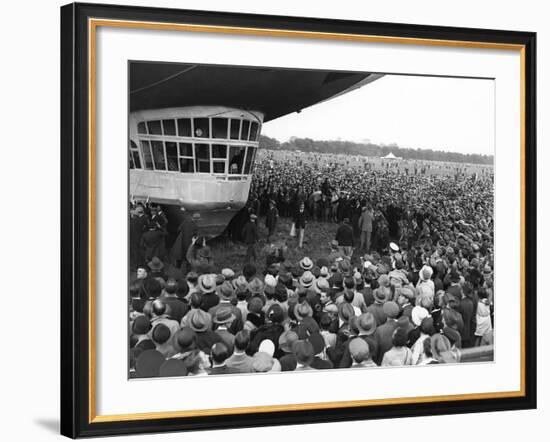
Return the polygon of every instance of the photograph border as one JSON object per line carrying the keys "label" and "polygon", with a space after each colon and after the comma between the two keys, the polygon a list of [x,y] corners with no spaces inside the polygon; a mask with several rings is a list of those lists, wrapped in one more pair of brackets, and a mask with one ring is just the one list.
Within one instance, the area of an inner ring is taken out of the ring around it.
{"label": "photograph border", "polygon": [[[259,426],[504,410],[536,408],[536,98],[536,33],[290,17],[109,5],[71,4],[61,7],[61,433],[70,437]],[[521,62],[520,97],[521,236],[520,347],[520,387],[519,391],[383,399],[373,400],[308,403],[270,406],[111,415],[96,415],[96,287],[95,283],[96,259],[95,221],[96,217],[96,30],[101,26],[259,36],[337,40],[508,50],[519,52]]]}

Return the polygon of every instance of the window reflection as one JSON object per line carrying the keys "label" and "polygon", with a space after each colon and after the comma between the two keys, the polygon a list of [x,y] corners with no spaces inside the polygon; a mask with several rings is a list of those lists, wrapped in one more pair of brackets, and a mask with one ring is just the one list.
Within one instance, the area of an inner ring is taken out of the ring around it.
{"label": "window reflection", "polygon": [[210,146],[207,144],[195,144],[196,164],[196,171],[203,173],[210,173],[210,154],[209,150]]}
{"label": "window reflection", "polygon": [[165,170],[166,168],[164,154],[163,141],[151,141],[152,152],[153,156],[154,166],[156,170]]}
{"label": "window reflection", "polygon": [[210,137],[209,130],[209,119],[207,118],[195,118],[193,122],[194,122],[194,136],[200,138],[208,138]]}
{"label": "window reflection", "polygon": [[151,121],[147,122],[148,132],[149,134],[158,135],[162,135],[161,122],[158,120],[154,121]]}
{"label": "window reflection", "polygon": [[143,157],[145,169],[149,170],[153,170],[153,162],[150,147],[149,141],[141,141],[142,159]]}
{"label": "window reflection", "polygon": [[246,147],[242,146],[230,146],[229,167],[229,174],[241,174],[244,162]]}
{"label": "window reflection", "polygon": [[248,136],[250,124],[251,123],[247,120],[243,120],[242,123],[241,136],[241,140],[248,140]]}
{"label": "window reflection", "polygon": [[225,118],[213,118],[212,121],[212,138],[219,138],[226,139],[228,136],[228,120]]}

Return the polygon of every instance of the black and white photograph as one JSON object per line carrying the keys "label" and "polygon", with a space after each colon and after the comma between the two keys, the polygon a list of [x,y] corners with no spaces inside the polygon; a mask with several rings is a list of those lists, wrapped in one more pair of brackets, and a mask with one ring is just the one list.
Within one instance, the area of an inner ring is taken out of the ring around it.
{"label": "black and white photograph", "polygon": [[[493,289],[494,241],[495,83],[487,78],[427,76],[390,73],[195,64],[136,60],[128,62],[128,233],[128,325],[128,378],[205,376],[346,369],[374,370],[386,367],[421,368],[433,364],[493,363],[494,359],[495,294]],[[414,377],[415,370],[403,374]]]}

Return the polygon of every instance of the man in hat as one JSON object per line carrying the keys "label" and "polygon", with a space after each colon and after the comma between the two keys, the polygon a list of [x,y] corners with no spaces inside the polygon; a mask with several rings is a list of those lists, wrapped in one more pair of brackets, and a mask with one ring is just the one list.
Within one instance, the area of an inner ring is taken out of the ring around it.
{"label": "man in hat", "polygon": [[[298,202],[298,209],[295,213],[293,217],[293,226],[295,231],[294,233],[298,238],[298,248],[302,248],[304,239],[306,223],[306,219],[305,206],[303,202]],[[293,231],[290,235],[292,236]]]}
{"label": "man in hat", "polygon": [[385,323],[377,327],[376,334],[379,345],[377,363],[380,363],[384,354],[392,348],[393,344],[393,333],[398,326],[397,319],[399,312],[399,306],[394,301],[388,301],[383,304],[383,310],[387,317],[387,319]]}
{"label": "man in hat", "polygon": [[267,242],[271,242],[271,237],[275,231],[279,215],[279,213],[275,202],[272,198],[269,201],[269,206],[266,215],[266,219],[265,223],[268,230]]}
{"label": "man in hat", "polygon": [[335,238],[339,245],[339,248],[342,254],[346,257],[351,258],[353,251],[353,232],[352,228],[349,223],[349,218],[344,218],[342,223],[337,230]]}
{"label": "man in hat", "polygon": [[253,257],[255,262],[257,259],[257,254],[255,248],[255,246],[259,238],[258,228],[256,223],[257,217],[254,213],[251,213],[248,221],[244,227],[242,233],[243,240],[246,245],[247,243],[247,249],[245,258],[245,262],[249,263]]}
{"label": "man in hat", "polygon": [[369,252],[371,247],[371,239],[373,227],[373,223],[374,215],[372,211],[365,206],[362,208],[362,212],[358,222],[360,231],[360,249]]}
{"label": "man in hat", "polygon": [[374,303],[367,307],[367,312],[372,313],[375,319],[377,326],[379,326],[385,323],[387,319],[387,316],[383,308],[384,303],[389,300],[390,296],[390,290],[386,287],[380,287],[375,289],[373,293],[374,297]]}
{"label": "man in hat", "polygon": [[284,331],[284,328],[282,324],[284,320],[284,313],[282,308],[277,304],[272,304],[270,308],[267,311],[265,316],[266,322],[255,330],[251,331],[251,339],[249,349],[250,353],[253,354],[257,352],[261,342],[267,339],[273,342],[275,346],[275,351],[277,351],[278,347],[279,338]]}
{"label": "man in hat", "polygon": [[215,273],[215,268],[210,249],[206,244],[206,237],[198,237],[194,236],[191,241],[191,244],[187,251],[186,258],[189,264],[190,269],[200,274],[211,273]]}
{"label": "man in hat", "polygon": [[345,256],[341,250],[340,250],[338,241],[334,238],[330,243],[330,251],[328,256],[328,260],[332,267],[332,265],[339,259],[343,259]]}
{"label": "man in hat", "polygon": [[228,306],[223,306],[215,310],[215,314],[213,317],[214,329],[216,333],[220,339],[226,346],[230,354],[232,354],[234,346],[235,335],[228,330],[230,326],[235,319],[235,315],[233,314],[232,309]]}
{"label": "man in hat", "polygon": [[212,318],[215,318],[218,310],[222,308],[229,308],[234,318],[227,330],[234,335],[243,329],[243,318],[241,309],[234,305],[233,303],[235,299],[235,290],[232,283],[228,281],[224,281],[221,285],[217,287],[216,292],[219,299],[219,303],[208,310]]}
{"label": "man in hat", "polygon": [[210,354],[211,349],[214,344],[221,341],[221,337],[212,330],[212,318],[208,313],[199,308],[193,309],[188,313],[184,319],[186,323],[195,333],[195,341],[197,348],[205,353]]}
{"label": "man in hat", "polygon": [[170,252],[171,258],[176,267],[180,267],[185,272],[189,271],[189,264],[186,259],[186,253],[192,241],[192,237],[199,237],[199,223],[201,219],[200,213],[196,212],[191,215],[182,206],[181,210],[183,214],[183,221],[178,227],[178,234]]}
{"label": "man in hat", "polygon": [[[374,360],[378,360],[379,345],[376,333],[376,322],[374,317],[370,311],[359,316],[356,324],[358,331],[357,339],[363,340],[368,346],[370,357]],[[349,346],[351,344],[351,340],[347,340],[344,344],[343,354],[339,366],[341,368],[347,368],[352,366],[353,360]]]}
{"label": "man in hat", "polygon": [[142,234],[147,230],[148,221],[145,215],[143,206],[140,204],[133,208],[130,212],[131,217],[130,220],[130,268],[135,269],[137,265],[141,263],[143,259],[142,251],[140,247]]}
{"label": "man in hat", "polygon": [[298,335],[294,332],[290,330],[287,330],[280,335],[278,343],[278,349],[275,353],[274,356],[278,358],[282,369],[282,371],[292,371],[296,368],[297,364],[296,357],[292,350],[294,343],[298,341],[299,339]]}
{"label": "man in hat", "polygon": [[200,308],[206,312],[207,312],[213,307],[219,304],[219,297],[216,293],[216,282],[215,275],[208,273],[199,276],[198,281],[198,287],[201,294],[201,301]]}
{"label": "man in hat", "polygon": [[415,293],[411,287],[407,286],[407,287],[396,288],[397,302],[400,308],[401,312],[400,316],[404,316],[410,319],[411,317],[411,313],[414,307],[413,303],[415,302]]}

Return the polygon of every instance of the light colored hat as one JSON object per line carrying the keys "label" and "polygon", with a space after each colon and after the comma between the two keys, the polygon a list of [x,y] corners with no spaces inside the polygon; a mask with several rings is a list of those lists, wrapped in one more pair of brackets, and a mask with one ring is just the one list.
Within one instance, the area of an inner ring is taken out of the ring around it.
{"label": "light colored hat", "polygon": [[315,280],[314,275],[309,271],[305,271],[301,277],[300,278],[300,283],[303,287],[308,288],[312,286]]}
{"label": "light colored hat", "polygon": [[214,291],[216,287],[216,280],[215,275],[211,274],[206,274],[199,276],[198,283],[200,290],[204,293],[209,293]]}
{"label": "light colored hat", "polygon": [[390,242],[389,247],[393,252],[397,252],[399,251],[399,247],[396,243],[392,242]]}
{"label": "light colored hat", "polygon": [[415,326],[420,326],[423,319],[424,319],[430,316],[428,310],[422,307],[417,305],[412,309],[411,313],[411,317],[412,321]]}
{"label": "light colored hat", "polygon": [[427,265],[424,265],[420,271],[419,274],[420,279],[421,279],[424,281],[426,281],[430,280],[433,274],[433,268]]}
{"label": "light colored hat", "polygon": [[257,351],[262,352],[267,354],[272,357],[275,351],[275,346],[273,342],[269,339],[265,339],[263,340],[262,340]]}
{"label": "light colored hat", "polygon": [[248,284],[248,288],[251,294],[261,294],[264,289],[264,284],[259,277],[254,277]]}
{"label": "light colored hat", "polygon": [[274,276],[270,274],[266,274],[265,278],[264,279],[265,285],[269,287],[274,287],[277,285],[277,281],[275,277]]}
{"label": "light colored hat", "polygon": [[312,269],[314,264],[310,258],[306,256],[307,257],[302,258],[299,263],[300,267],[304,270],[310,270]]}
{"label": "light colored hat", "polygon": [[320,278],[314,281],[314,289],[319,293],[324,292],[328,292],[330,288],[330,284],[327,279],[323,278]]}
{"label": "light colored hat", "polygon": [[233,270],[229,268],[225,268],[221,270],[222,277],[223,275],[225,279],[230,279],[234,277],[235,275],[235,274]]}

